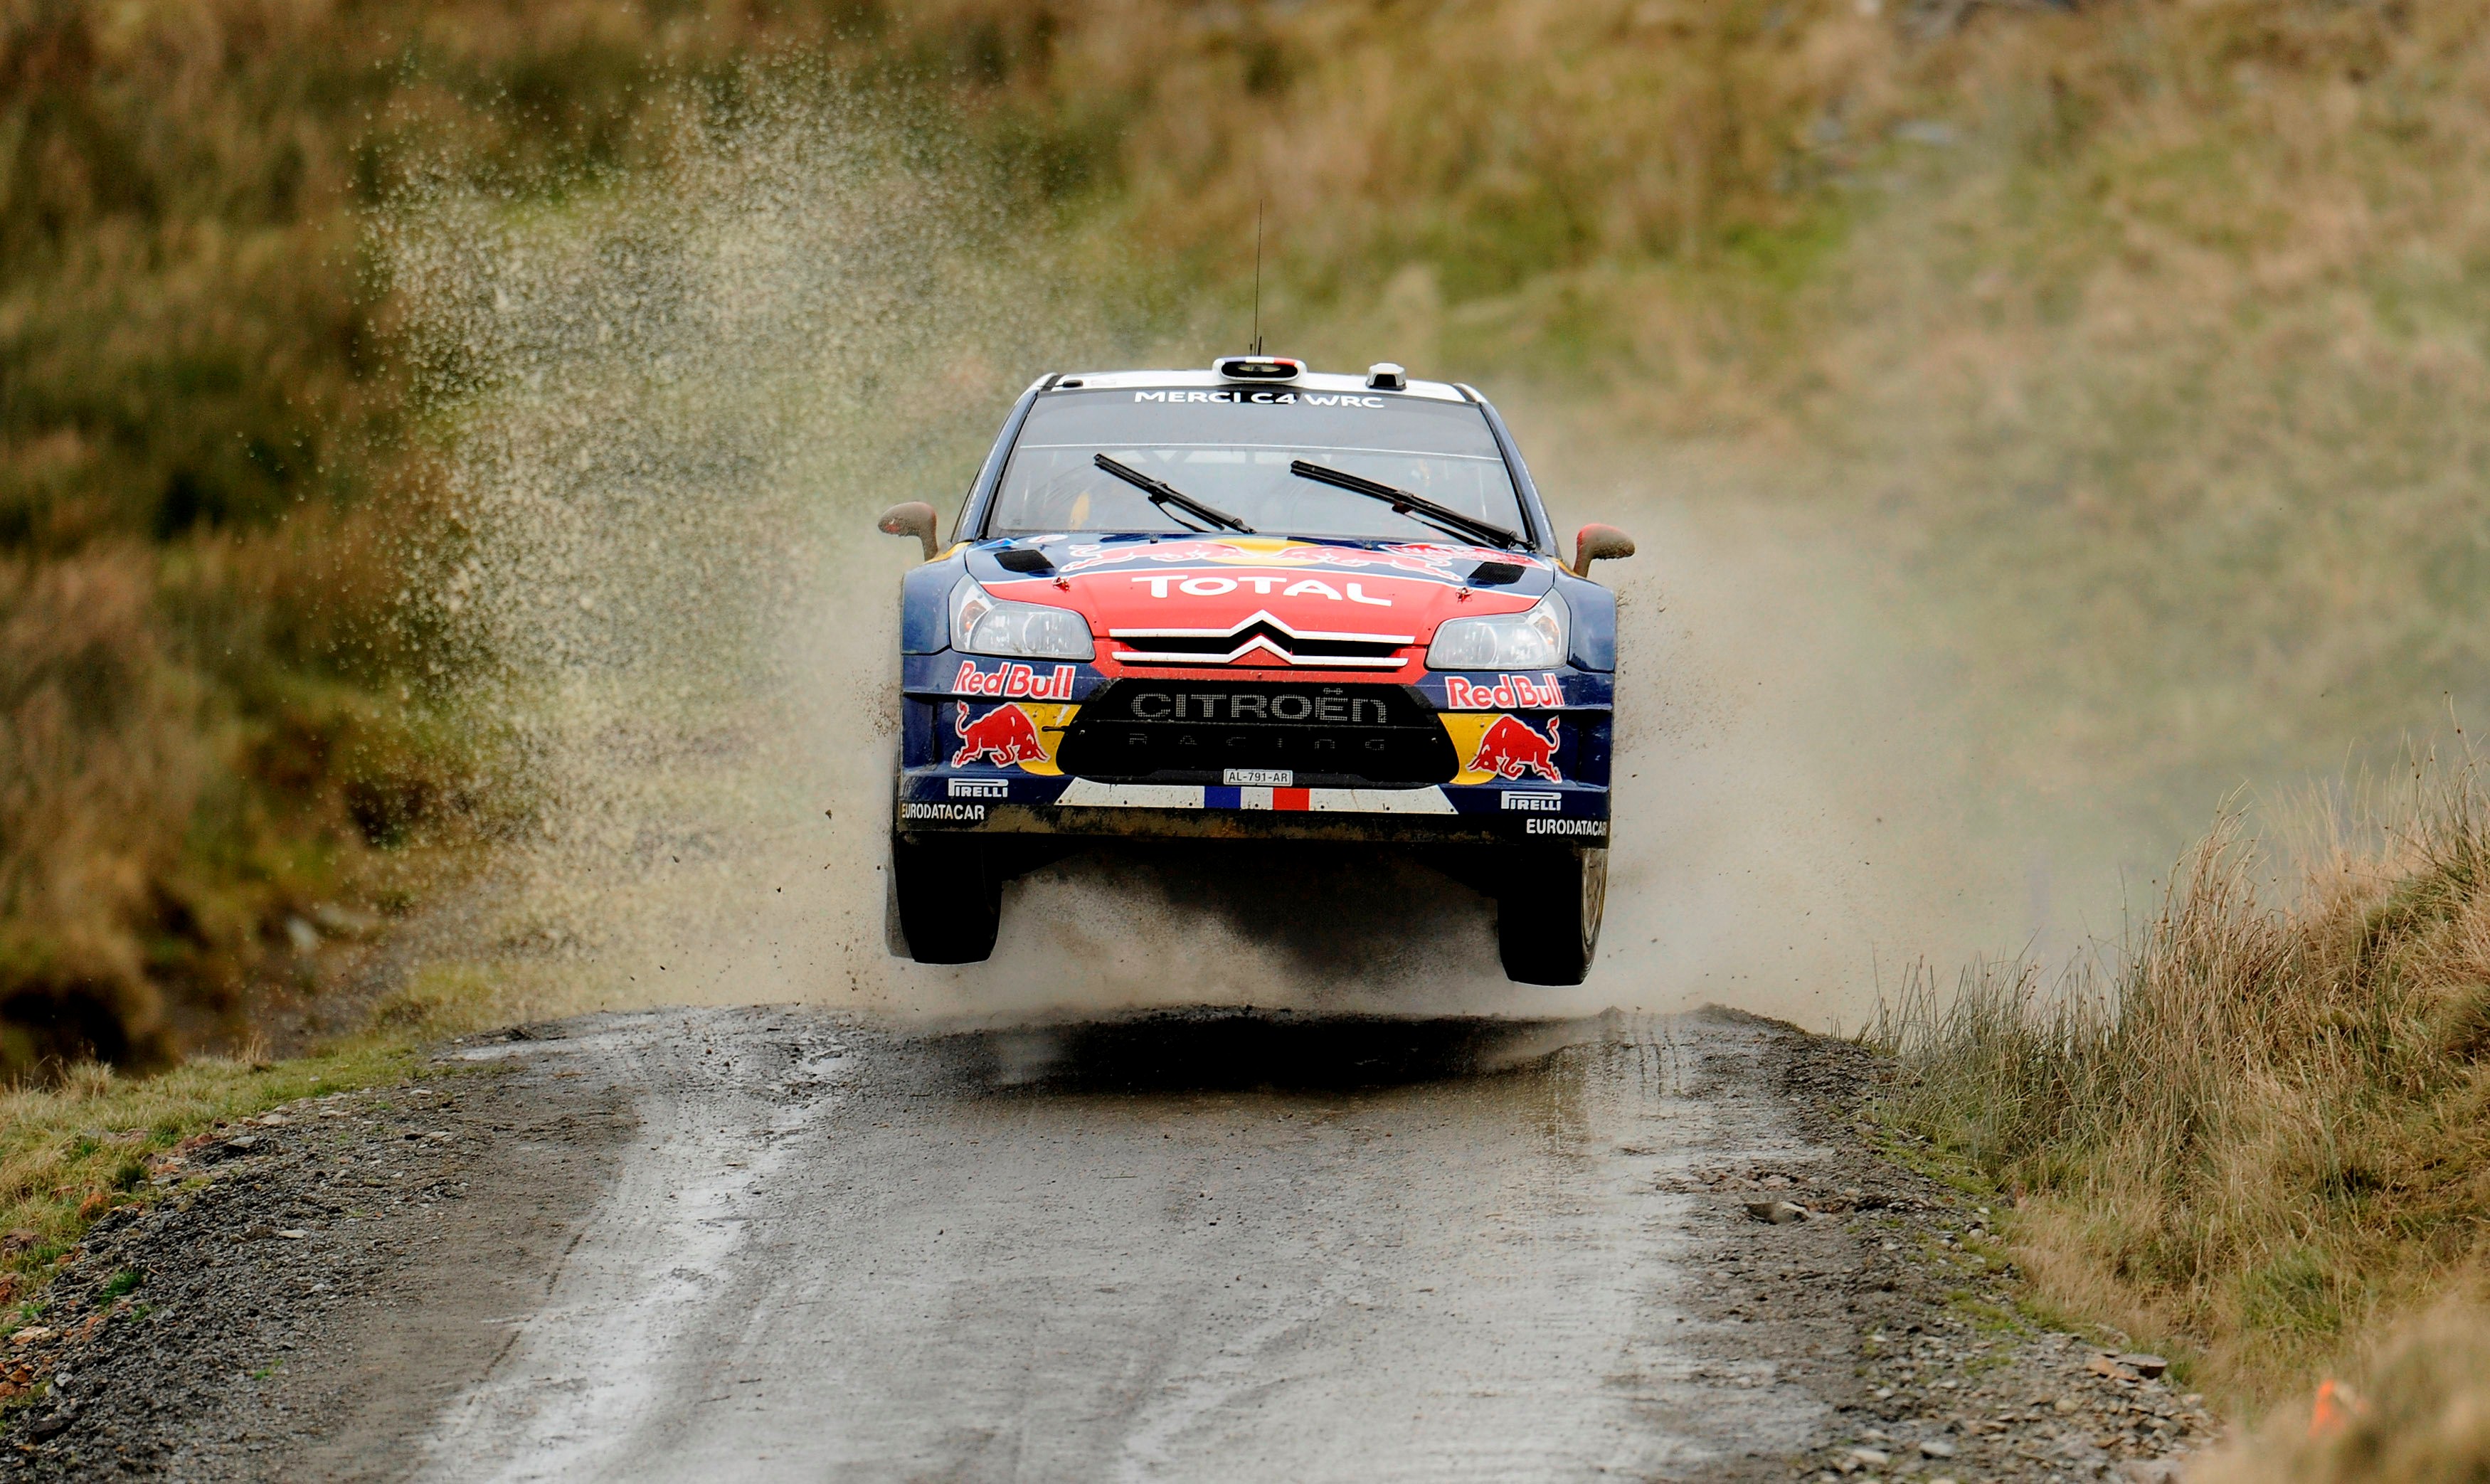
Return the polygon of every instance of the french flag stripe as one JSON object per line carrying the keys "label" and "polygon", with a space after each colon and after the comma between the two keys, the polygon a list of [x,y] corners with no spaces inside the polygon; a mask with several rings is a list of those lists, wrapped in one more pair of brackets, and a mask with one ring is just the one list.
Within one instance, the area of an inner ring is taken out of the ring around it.
{"label": "french flag stripe", "polygon": [[1205,807],[1272,811],[1307,811],[1312,808],[1311,790],[1306,788],[1286,788],[1262,786],[1206,786],[1205,791]]}

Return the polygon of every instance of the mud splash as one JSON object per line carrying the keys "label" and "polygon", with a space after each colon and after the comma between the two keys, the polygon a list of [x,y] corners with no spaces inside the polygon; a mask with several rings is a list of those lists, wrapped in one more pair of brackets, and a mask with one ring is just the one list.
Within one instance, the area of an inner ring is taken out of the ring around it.
{"label": "mud splash", "polygon": [[[1864,1018],[1879,953],[1903,954],[1949,911],[1972,937],[2014,917],[2011,906],[1872,869],[1883,845],[1962,864],[1964,828],[1937,805],[1957,763],[1896,742],[1846,773],[1787,735],[1794,717],[1827,728],[1872,702],[1844,681],[1876,667],[1836,663],[1843,618],[1769,530],[1698,533],[1648,486],[1599,491],[1643,523],[1647,557],[1613,568],[1627,594],[1629,667],[1611,930],[1591,983],[1562,992],[1510,985],[1497,969],[1487,901],[1402,863],[1238,881],[1146,859],[1068,858],[1011,885],[995,960],[963,970],[920,967],[889,956],[883,926],[897,581],[913,548],[872,533],[874,512],[912,496],[953,510],[1013,393],[1048,367],[1138,361],[1198,364],[1209,346],[1146,338],[960,184],[973,173],[867,108],[755,107],[730,128],[687,118],[677,156],[659,171],[541,214],[446,188],[401,203],[381,236],[391,268],[418,306],[419,338],[450,420],[462,558],[438,605],[494,684],[482,713],[508,742],[499,789],[529,820],[461,952],[485,962],[532,1014],[658,1004],[807,1000],[887,1013],[950,1017],[1219,1004],[1327,1011],[1545,1016],[1727,1002],[1821,1025]],[[1761,711],[1741,693],[1757,673],[1781,689]]]}

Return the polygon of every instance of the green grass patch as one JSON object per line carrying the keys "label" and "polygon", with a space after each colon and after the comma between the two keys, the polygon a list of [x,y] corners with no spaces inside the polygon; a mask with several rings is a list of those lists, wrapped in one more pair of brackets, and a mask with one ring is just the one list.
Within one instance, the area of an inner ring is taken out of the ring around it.
{"label": "green grass patch", "polygon": [[[30,1322],[41,1314],[41,1287],[96,1218],[117,1207],[159,1198],[152,1172],[162,1156],[189,1139],[304,1098],[399,1082],[420,1074],[421,1056],[413,1038],[384,1033],[309,1056],[272,1063],[200,1058],[156,1076],[131,1077],[96,1064],[75,1068],[56,1086],[0,1092],[0,1282],[19,1303],[19,1318]],[[106,1285],[110,1297],[138,1288],[143,1276],[125,1268]]]}

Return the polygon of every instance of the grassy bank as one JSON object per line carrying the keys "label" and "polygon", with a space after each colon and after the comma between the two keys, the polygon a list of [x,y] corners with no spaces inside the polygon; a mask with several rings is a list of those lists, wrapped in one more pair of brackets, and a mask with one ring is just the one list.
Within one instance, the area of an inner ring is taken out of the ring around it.
{"label": "grassy bank", "polygon": [[[2229,819],[2182,864],[2166,900],[2114,963],[2050,986],[2028,965],[1974,972],[1951,997],[1922,983],[1879,1027],[1908,1074],[1884,1113],[2016,1202],[2011,1239],[2039,1293],[2053,1305],[2185,1355],[2199,1382],[2248,1406],[2305,1393],[2320,1376],[2358,1374],[2367,1350],[2449,1304],[2479,1324],[2490,1289],[2490,811],[2476,769],[2422,777],[2381,819],[2311,834],[2297,861],[2259,845]],[[2487,1399],[2472,1350],[2421,1348],[2380,1359],[2381,1393],[2398,1414],[2419,1405],[2479,1408]]]}
{"label": "grassy bank", "polygon": [[[424,451],[406,436],[417,412],[410,379],[392,358],[391,304],[363,271],[360,218],[409,160],[441,151],[521,179],[541,157],[610,152],[631,110],[618,93],[642,69],[634,44],[579,15],[491,27],[492,8],[140,7],[43,3],[0,11],[0,1076],[92,1057],[141,1068],[246,1024],[255,989],[291,976],[296,939],[344,904],[404,905],[407,883],[385,857],[467,808],[476,756],[449,703],[457,684],[405,598],[427,580],[443,512]],[[561,55],[566,81],[524,111],[508,103],[544,56]]]}
{"label": "grassy bank", "polygon": [[[243,1034],[268,990],[316,987],[315,949],[332,923],[412,907],[433,884],[427,845],[453,853],[526,810],[494,789],[493,741],[472,703],[482,677],[433,595],[464,541],[441,469],[438,420],[455,413],[454,370],[413,354],[403,295],[377,268],[370,228],[415,182],[482,189],[511,211],[545,210],[663,160],[685,115],[730,116],[756,80],[912,97],[991,91],[984,27],[915,32],[864,4],[763,6],[445,3],[139,6],[35,0],[0,7],[0,1081],[94,1058],[137,1069]],[[989,173],[1023,162],[1003,130]]]}

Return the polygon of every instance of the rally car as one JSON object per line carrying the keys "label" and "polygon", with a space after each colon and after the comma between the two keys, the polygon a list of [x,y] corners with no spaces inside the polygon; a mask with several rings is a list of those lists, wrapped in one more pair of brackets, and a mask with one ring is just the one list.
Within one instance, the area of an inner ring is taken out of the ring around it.
{"label": "rally car", "polygon": [[1569,567],[1513,440],[1494,409],[1469,386],[1413,380],[1388,363],[1358,376],[1310,372],[1295,359],[1224,357],[1209,370],[1048,374],[1019,396],[944,545],[929,504],[893,507],[880,529],[920,539],[926,559],[903,583],[901,743],[890,863],[898,943],[920,963],[979,962],[994,950],[1004,878],[1065,850],[1102,839],[1287,840],[1412,848],[1496,899],[1501,960],[1509,978],[1542,985],[1580,982],[1595,951],[1605,897],[1615,647],[1614,596],[1584,576],[1592,560],[1632,554],[1632,541],[1606,525],[1582,528]]}

